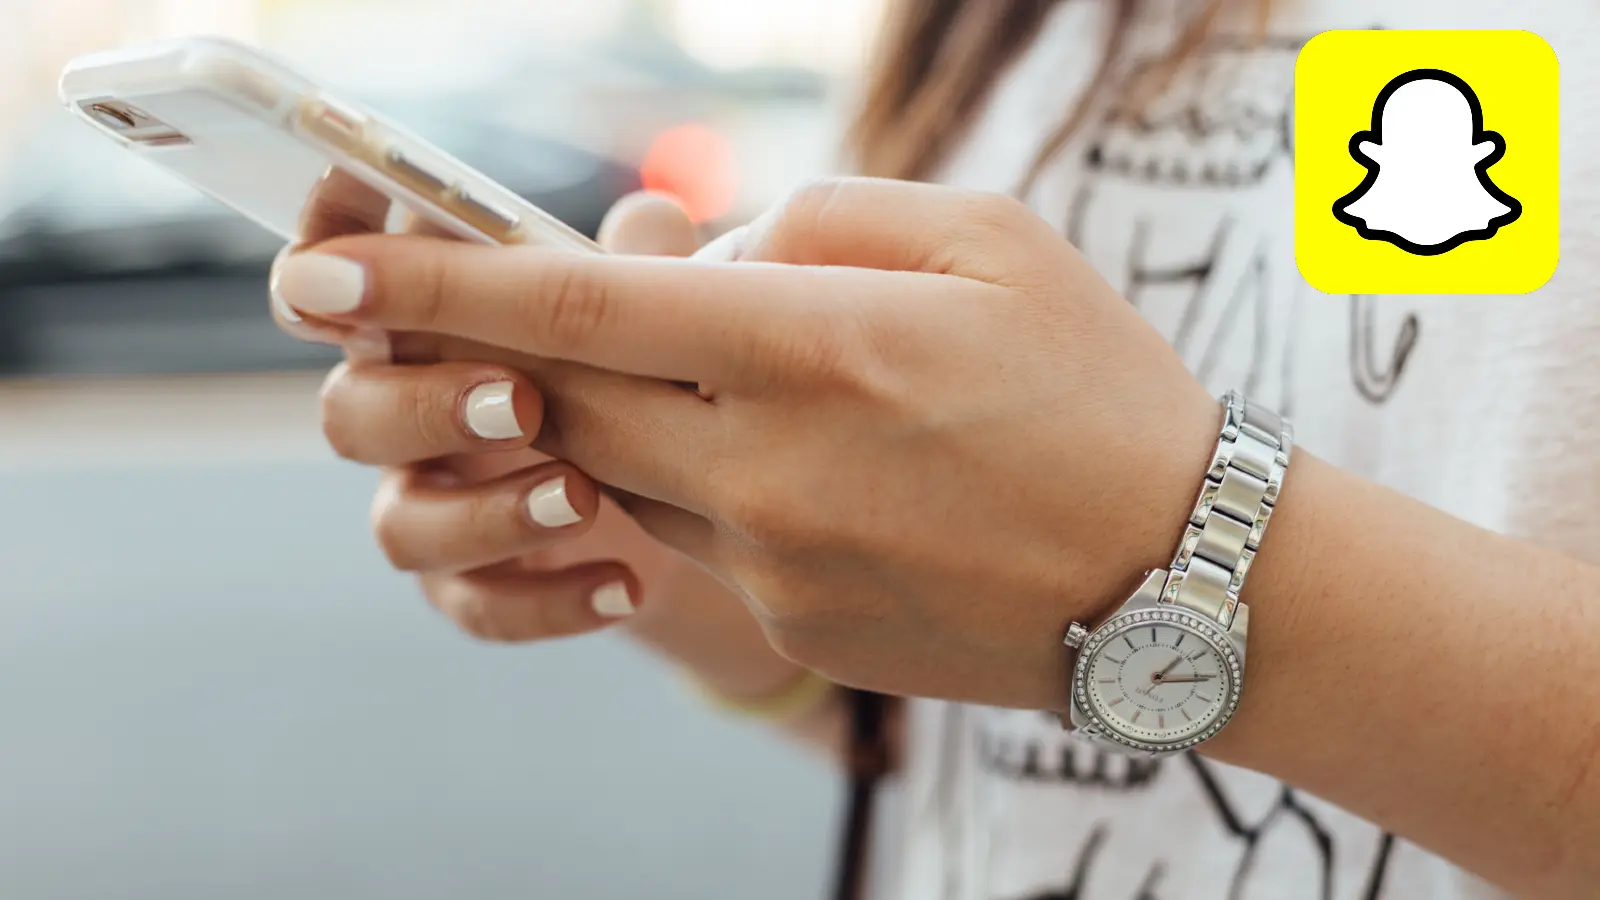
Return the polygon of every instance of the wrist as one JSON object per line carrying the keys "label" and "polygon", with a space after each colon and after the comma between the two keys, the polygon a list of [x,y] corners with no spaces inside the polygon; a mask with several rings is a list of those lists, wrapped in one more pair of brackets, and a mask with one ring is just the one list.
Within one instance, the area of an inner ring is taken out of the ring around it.
{"label": "wrist", "polygon": [[1115,569],[1107,577],[1120,577],[1119,589],[1103,612],[1109,613],[1141,582],[1146,571],[1170,568],[1194,513],[1197,499],[1208,479],[1216,455],[1225,407],[1215,396],[1206,396],[1169,413],[1165,429],[1146,438],[1151,445],[1150,459],[1139,469],[1137,482],[1127,488],[1127,507],[1114,552],[1106,556]]}
{"label": "wrist", "polygon": [[1098,621],[1075,620],[1066,633],[1066,643],[1078,651],[1072,667],[1070,709],[1064,725],[1136,751],[1160,754],[1181,752],[1207,741],[1228,725],[1240,705],[1251,609],[1239,598],[1263,541],[1293,454],[1292,426],[1273,411],[1232,392],[1223,399],[1218,435],[1184,516],[1182,535],[1165,561],[1146,569],[1142,583],[1109,617]]}
{"label": "wrist", "polygon": [[[1023,588],[1041,601],[1015,622],[1015,641],[1001,651],[1011,666],[1000,665],[993,684],[984,683],[982,702],[1000,706],[1066,711],[1069,703],[1071,653],[1061,645],[1068,624],[1077,621],[1093,627],[1106,619],[1139,589],[1149,571],[1168,568],[1186,528],[1217,445],[1223,408],[1197,386],[1141,416],[1142,424],[1123,429],[1138,435],[1102,452],[1117,461],[1113,469],[1098,464],[1077,478],[1069,497],[1040,495],[1059,507],[1041,522],[1042,544],[1052,552],[1048,568],[1037,568]],[[1010,677],[1019,663],[1027,668],[1022,684]]]}
{"label": "wrist", "polygon": [[1138,443],[1143,450],[1121,467],[1133,477],[1120,484],[1098,518],[1101,530],[1088,533],[1081,543],[1077,567],[1081,589],[1069,620],[1098,624],[1118,609],[1143,583],[1148,572],[1170,568],[1182,540],[1217,448],[1222,409],[1216,398],[1200,393],[1155,417],[1160,423],[1146,431]]}
{"label": "wrist", "polygon": [[[1273,515],[1270,538],[1264,541],[1240,600],[1251,609],[1250,668],[1240,708],[1232,723],[1206,748],[1213,757],[1261,770],[1273,766],[1274,744],[1312,733],[1317,717],[1297,718],[1319,707],[1307,702],[1306,685],[1338,682],[1339,654],[1327,655],[1335,643],[1325,637],[1344,629],[1329,627],[1330,617],[1305,613],[1325,605],[1313,592],[1350,580],[1351,572],[1326,563],[1344,554],[1325,554],[1325,547],[1350,546],[1362,539],[1340,527],[1358,519],[1324,514],[1336,508],[1358,485],[1345,473],[1303,451],[1295,453],[1293,478],[1287,480]],[[1325,666],[1325,674],[1308,678],[1305,673]]]}

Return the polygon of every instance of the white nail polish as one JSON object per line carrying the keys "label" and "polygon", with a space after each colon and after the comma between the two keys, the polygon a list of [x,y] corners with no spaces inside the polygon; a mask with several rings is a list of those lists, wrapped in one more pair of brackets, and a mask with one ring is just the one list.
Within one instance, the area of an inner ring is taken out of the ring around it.
{"label": "white nail polish", "polygon": [[351,312],[360,306],[365,294],[366,272],[360,264],[336,256],[314,253],[300,253],[287,258],[278,266],[272,286],[274,295],[294,310],[315,314],[339,314]]}
{"label": "white nail polish", "polygon": [[510,382],[495,382],[477,385],[467,397],[465,417],[468,427],[476,435],[487,440],[505,440],[524,437],[524,433],[517,419],[513,401],[514,384]]}
{"label": "white nail polish", "polygon": [[278,288],[278,280],[275,276],[270,283],[270,297],[275,311],[280,318],[289,324],[298,324],[303,323],[304,319],[283,297]]}
{"label": "white nail polish", "polygon": [[734,262],[742,255],[749,230],[748,226],[741,225],[723,234],[709,242],[693,255],[694,259],[707,262]]}
{"label": "white nail polish", "polygon": [[582,516],[573,507],[567,495],[566,478],[563,476],[536,486],[530,493],[527,500],[527,506],[530,514],[534,521],[547,528],[558,528],[573,525],[582,520]]}
{"label": "white nail polish", "polygon": [[620,618],[631,616],[636,610],[625,583],[613,582],[602,586],[595,590],[591,596],[591,606],[597,614],[607,618]]}
{"label": "white nail polish", "polygon": [[282,248],[273,261],[269,282],[269,295],[273,310],[285,323],[298,324],[304,320],[288,303],[283,297],[279,289],[280,271],[283,265],[293,254],[295,246],[291,244]]}

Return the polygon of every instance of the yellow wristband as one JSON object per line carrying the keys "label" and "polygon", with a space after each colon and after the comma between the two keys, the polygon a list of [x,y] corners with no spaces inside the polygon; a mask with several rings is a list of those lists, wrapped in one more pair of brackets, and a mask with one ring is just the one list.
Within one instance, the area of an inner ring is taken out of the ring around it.
{"label": "yellow wristband", "polygon": [[725,713],[747,718],[770,722],[784,722],[799,718],[821,706],[833,693],[834,683],[813,671],[807,670],[804,675],[782,690],[770,696],[751,699],[736,699],[723,694],[697,678],[689,676],[690,683],[709,704]]}

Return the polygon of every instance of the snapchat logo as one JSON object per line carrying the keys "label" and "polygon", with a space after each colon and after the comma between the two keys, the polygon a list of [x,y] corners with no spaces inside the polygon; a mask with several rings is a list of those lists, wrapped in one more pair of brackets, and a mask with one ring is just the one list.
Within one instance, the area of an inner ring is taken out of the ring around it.
{"label": "snapchat logo", "polygon": [[1450,251],[1466,241],[1491,239],[1501,227],[1520,218],[1521,204],[1494,185],[1487,170],[1505,154],[1505,142],[1499,134],[1482,130],[1482,111],[1472,87],[1449,72],[1428,69],[1409,72],[1396,78],[1380,93],[1373,111],[1374,130],[1361,132],[1352,139],[1352,152],[1368,170],[1367,180],[1333,207],[1334,217],[1355,228],[1364,238],[1386,240],[1415,255],[1434,255]]}
{"label": "snapchat logo", "polygon": [[1295,115],[1296,255],[1303,277],[1321,291],[1340,294],[1469,293],[1526,293],[1541,287],[1555,271],[1559,254],[1558,64],[1551,48],[1534,33],[1517,31],[1338,31],[1323,33],[1306,44],[1297,62]]}

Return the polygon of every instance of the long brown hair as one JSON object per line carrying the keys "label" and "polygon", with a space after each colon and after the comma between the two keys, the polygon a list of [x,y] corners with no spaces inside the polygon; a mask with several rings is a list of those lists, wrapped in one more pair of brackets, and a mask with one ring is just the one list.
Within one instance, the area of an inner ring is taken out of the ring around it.
{"label": "long brown hair", "polygon": [[[946,158],[976,116],[1002,72],[1029,45],[1060,0],[895,0],[890,8],[849,139],[857,170],[868,175],[911,179],[928,178]],[[1094,100],[1112,86],[1141,0],[1107,0],[1114,4],[1099,63],[1088,89],[1039,148],[1016,190],[1025,195],[1042,170],[1059,152],[1088,115]],[[1155,71],[1157,77],[1138,86],[1140,95],[1159,88],[1206,38],[1225,7],[1254,5],[1258,33],[1264,34],[1271,0],[1202,0]],[[1129,98],[1136,105],[1143,97]]]}

